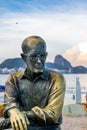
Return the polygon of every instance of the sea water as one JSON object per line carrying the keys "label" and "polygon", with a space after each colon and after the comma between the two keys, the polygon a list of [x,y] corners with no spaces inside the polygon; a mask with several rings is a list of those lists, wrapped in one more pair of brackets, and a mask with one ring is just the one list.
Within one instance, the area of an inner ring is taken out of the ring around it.
{"label": "sea water", "polygon": [[[81,88],[81,93],[82,91],[81,96],[81,102],[84,103],[86,102],[85,97],[85,96],[87,93],[87,74],[63,74],[64,77],[66,82],[66,90],[64,104],[72,104],[76,102],[74,98],[73,99],[73,95],[75,95],[76,85],[76,78],[79,78],[79,80]],[[5,83],[9,75],[5,74],[1,74],[0,77],[0,85],[5,85]],[[4,93],[2,92],[0,92],[0,100],[1,98],[0,103],[4,103],[3,102]]]}
{"label": "sea water", "polygon": [[75,97],[74,99],[73,96],[75,96],[76,92],[76,79],[78,78],[79,79],[79,83],[81,88],[81,103],[86,103],[86,98],[85,97],[87,93],[87,74],[64,74],[64,75],[66,82],[66,90],[64,104],[72,104],[76,103]]}
{"label": "sea water", "polygon": [[[7,81],[8,75],[7,74],[0,74],[0,85],[5,85],[6,79]],[[0,92],[0,103],[1,105],[4,101],[4,92]]]}

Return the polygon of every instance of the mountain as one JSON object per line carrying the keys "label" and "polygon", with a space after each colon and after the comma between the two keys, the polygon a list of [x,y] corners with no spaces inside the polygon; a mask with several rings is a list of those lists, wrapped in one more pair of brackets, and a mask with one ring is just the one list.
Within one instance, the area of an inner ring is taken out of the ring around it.
{"label": "mountain", "polygon": [[45,63],[46,68],[51,68],[56,69],[57,67],[54,63],[48,62]]}
{"label": "mountain", "polygon": [[21,67],[25,67],[25,62],[21,59],[23,58],[13,58],[11,59],[7,59],[0,64],[0,68],[5,68],[10,69],[14,68],[17,69]]}
{"label": "mountain", "polygon": [[55,63],[48,62],[46,63],[46,67],[49,68],[60,70],[67,70],[72,69],[71,63],[67,60],[64,58],[62,57],[64,56],[58,55],[56,57],[55,55],[54,62]]}
{"label": "mountain", "polygon": [[83,73],[87,73],[87,68],[83,66],[75,66],[77,67],[73,67],[72,72],[73,73],[81,73],[79,74]]}
{"label": "mountain", "polygon": [[[79,66],[73,67],[69,61],[64,58],[64,57],[60,55],[56,55],[54,59],[54,63],[48,62],[45,63],[46,68],[53,69],[60,71],[62,73],[87,73],[87,68],[83,66]],[[2,73],[2,69],[6,68],[9,69],[15,69],[17,72],[20,67],[25,68],[26,64],[25,63],[22,59],[23,58],[14,58],[12,59],[7,59],[3,62],[0,64],[0,70]]]}
{"label": "mountain", "polygon": [[57,67],[59,69],[70,70],[68,69],[72,68],[71,63],[67,60],[64,58],[62,57],[64,56],[58,55],[57,55],[54,60],[54,63]]}
{"label": "mountain", "polygon": [[46,63],[46,67],[52,69],[56,69],[61,71],[62,72],[61,70],[64,70],[64,73],[87,73],[87,68],[83,66],[79,66],[73,67],[69,61],[64,58],[64,57],[60,55],[56,55],[54,59],[54,63],[48,62]]}

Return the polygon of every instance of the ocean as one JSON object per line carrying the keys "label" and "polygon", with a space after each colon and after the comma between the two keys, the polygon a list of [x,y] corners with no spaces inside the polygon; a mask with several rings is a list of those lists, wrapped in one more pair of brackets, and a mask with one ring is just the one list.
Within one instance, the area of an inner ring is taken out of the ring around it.
{"label": "ocean", "polygon": [[[76,85],[76,78],[79,78],[79,82],[81,87],[81,102],[84,103],[86,102],[85,97],[85,96],[87,93],[87,74],[63,74],[66,82],[66,92],[65,97],[64,104],[72,104],[76,102],[74,98],[73,99],[73,95],[75,95]],[[1,74],[0,77],[0,85],[5,85],[6,79],[7,81],[8,75],[6,74]],[[4,93],[2,92],[0,92],[0,103],[4,103],[3,102]]]}
{"label": "ocean", "polygon": [[[64,75],[66,82],[66,91],[64,104],[71,104],[76,103],[76,100],[73,99],[73,95],[75,95],[76,91],[76,79],[78,78],[79,79],[79,83],[81,88],[81,103],[86,103],[85,97],[87,93],[87,74],[64,74]],[[70,92],[67,91],[68,89],[69,91]],[[71,89],[71,93],[70,91]]]}

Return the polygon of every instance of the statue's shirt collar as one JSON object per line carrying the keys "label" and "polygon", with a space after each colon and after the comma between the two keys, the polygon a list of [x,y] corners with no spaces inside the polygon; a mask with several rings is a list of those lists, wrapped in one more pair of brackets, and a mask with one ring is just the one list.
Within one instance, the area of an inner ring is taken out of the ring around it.
{"label": "statue's shirt collar", "polygon": [[[48,80],[49,76],[49,71],[45,69],[42,74],[38,75],[35,79],[39,79],[40,78]],[[32,80],[33,79],[32,74],[28,71],[26,70],[28,69],[26,69],[21,77],[21,79],[28,78],[26,79]]]}

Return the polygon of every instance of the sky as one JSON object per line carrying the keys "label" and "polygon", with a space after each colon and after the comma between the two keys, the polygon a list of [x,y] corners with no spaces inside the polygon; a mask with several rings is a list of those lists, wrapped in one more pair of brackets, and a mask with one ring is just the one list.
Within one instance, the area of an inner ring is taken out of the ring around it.
{"label": "sky", "polygon": [[27,37],[32,35],[36,35],[40,36],[46,41],[47,47],[48,56],[47,61],[52,62],[54,62],[54,59],[56,55],[61,55],[70,62],[73,67],[75,66],[82,65],[86,67],[87,67],[87,0],[0,0],[0,63],[2,63],[5,59],[10,58],[20,57],[20,53],[22,53],[21,46],[23,40]]}

